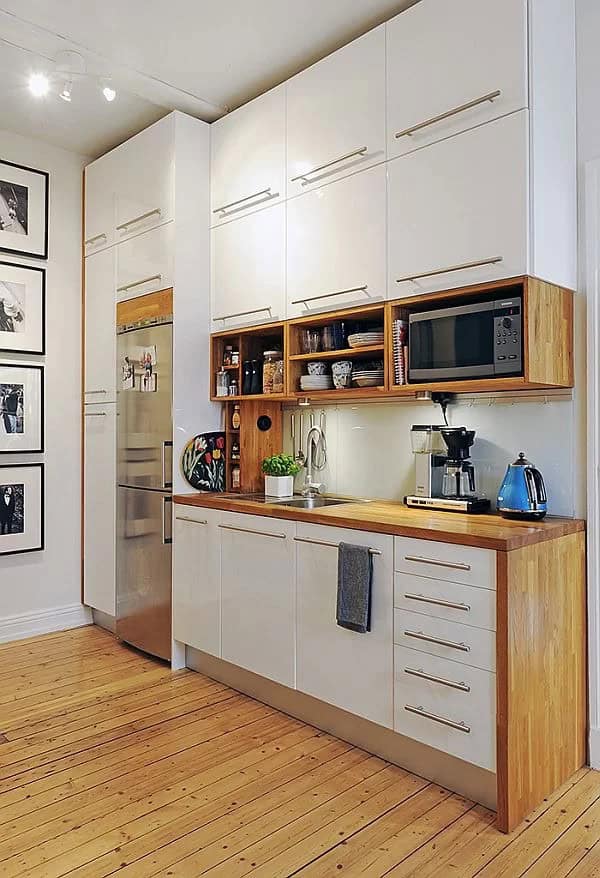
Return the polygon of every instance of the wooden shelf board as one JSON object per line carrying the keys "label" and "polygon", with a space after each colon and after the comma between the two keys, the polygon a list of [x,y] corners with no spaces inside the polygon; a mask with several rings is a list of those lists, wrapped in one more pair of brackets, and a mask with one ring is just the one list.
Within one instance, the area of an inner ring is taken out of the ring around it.
{"label": "wooden shelf board", "polygon": [[221,397],[211,396],[211,401],[222,402],[262,401],[280,401],[290,398],[287,394],[281,393],[283,394],[252,394]]}
{"label": "wooden shelf board", "polygon": [[376,398],[387,395],[386,388],[382,385],[371,387],[363,387],[323,390],[294,392],[293,397],[296,399],[310,398],[311,399],[331,399]]}
{"label": "wooden shelf board", "polygon": [[373,353],[384,353],[384,344],[375,345],[330,351],[323,351],[315,353],[300,354],[289,356],[289,361],[309,361],[331,359],[348,359]]}

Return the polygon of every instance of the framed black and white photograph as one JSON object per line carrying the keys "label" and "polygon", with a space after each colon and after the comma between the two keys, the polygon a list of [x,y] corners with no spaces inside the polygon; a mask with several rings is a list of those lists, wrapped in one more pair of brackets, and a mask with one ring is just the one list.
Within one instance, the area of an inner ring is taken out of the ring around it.
{"label": "framed black and white photograph", "polygon": [[48,195],[49,173],[6,161],[0,160],[0,251],[45,259],[48,255]]}
{"label": "framed black and white photograph", "polygon": [[39,551],[44,548],[44,464],[33,464],[0,465],[0,555]]}
{"label": "framed black and white photograph", "polygon": [[41,453],[44,449],[44,385],[43,366],[17,364],[0,364],[0,453]]}
{"label": "framed black and white photograph", "polygon": [[35,354],[45,354],[45,269],[21,265],[9,262],[0,261],[0,352]]}

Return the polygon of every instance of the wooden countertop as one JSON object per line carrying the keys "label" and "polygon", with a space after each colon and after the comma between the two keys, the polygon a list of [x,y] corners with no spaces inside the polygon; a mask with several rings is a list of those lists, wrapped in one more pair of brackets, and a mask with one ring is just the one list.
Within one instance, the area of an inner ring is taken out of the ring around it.
{"label": "wooden countertop", "polygon": [[401,536],[405,536],[504,551],[508,551],[584,530],[584,520],[549,517],[540,522],[508,520],[497,514],[470,515],[458,513],[409,509],[401,503],[377,500],[366,502],[357,502],[311,510],[287,507],[274,503],[257,502],[242,495],[197,493],[173,496],[174,502],[179,504],[338,527],[342,527]]}

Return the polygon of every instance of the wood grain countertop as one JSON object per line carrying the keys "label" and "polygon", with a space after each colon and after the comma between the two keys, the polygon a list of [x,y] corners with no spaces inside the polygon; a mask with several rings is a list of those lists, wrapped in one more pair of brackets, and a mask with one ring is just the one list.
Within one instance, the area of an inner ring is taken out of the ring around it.
{"label": "wood grain countertop", "polygon": [[379,500],[350,502],[341,505],[309,510],[283,506],[278,503],[265,503],[244,495],[196,493],[173,496],[173,501],[178,504],[345,528],[459,544],[503,551],[508,551],[585,530],[585,521],[578,519],[548,517],[540,522],[508,520],[497,514],[468,514],[411,509],[397,502]]}

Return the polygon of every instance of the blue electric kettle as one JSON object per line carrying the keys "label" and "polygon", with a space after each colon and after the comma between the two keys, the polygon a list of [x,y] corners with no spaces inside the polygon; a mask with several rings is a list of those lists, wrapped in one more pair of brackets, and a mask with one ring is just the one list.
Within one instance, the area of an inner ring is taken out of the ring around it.
{"label": "blue electric kettle", "polygon": [[547,514],[547,496],[544,481],[540,471],[527,460],[521,451],[517,460],[508,467],[499,491],[497,499],[497,507],[504,517],[521,519],[540,520]]}

